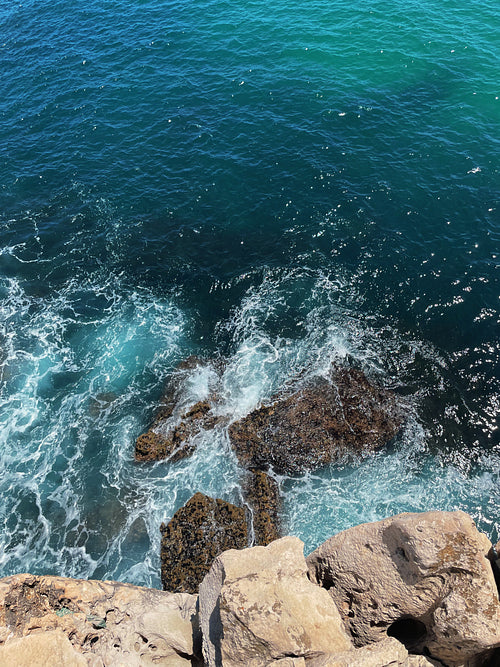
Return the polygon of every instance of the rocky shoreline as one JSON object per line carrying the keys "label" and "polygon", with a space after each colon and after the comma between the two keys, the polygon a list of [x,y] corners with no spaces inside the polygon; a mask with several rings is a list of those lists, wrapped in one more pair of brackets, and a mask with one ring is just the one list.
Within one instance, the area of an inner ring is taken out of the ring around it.
{"label": "rocky shoreline", "polygon": [[494,667],[500,664],[500,601],[494,572],[499,554],[466,513],[433,511],[419,514],[401,514],[378,522],[356,526],[329,539],[305,559],[302,542],[296,537],[283,537],[265,546],[228,550],[216,557],[195,594],[158,591],[116,582],[89,581],[22,574],[0,580],[0,664],[6,667],[61,665],[68,667],[152,667],[160,665],[175,667],[266,667]]}
{"label": "rocky shoreline", "polygon": [[346,456],[361,456],[387,445],[398,433],[404,421],[404,406],[392,392],[371,382],[358,368],[332,367],[326,375],[299,379],[241,419],[232,419],[220,409],[217,367],[211,363],[212,381],[205,399],[187,400],[186,385],[204,362],[192,357],[179,366],[168,383],[161,406],[149,430],[136,440],[135,458],[141,464],[165,458],[172,463],[193,453],[199,431],[224,428],[229,446],[242,468],[242,507],[197,493],[161,529],[161,578],[164,592],[117,582],[90,581],[21,574],[0,580],[0,666],[130,667],[267,667],[498,667],[500,663],[500,617],[498,552],[464,512],[431,512],[398,515],[375,523],[359,525],[333,536],[305,559],[302,542],[297,537],[281,536],[279,476],[298,475],[333,463]]}

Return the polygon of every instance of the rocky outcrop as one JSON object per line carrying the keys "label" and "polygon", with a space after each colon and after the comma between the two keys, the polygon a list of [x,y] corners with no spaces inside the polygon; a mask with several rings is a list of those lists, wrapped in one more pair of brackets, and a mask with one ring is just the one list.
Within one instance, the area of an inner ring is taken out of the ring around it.
{"label": "rocky outcrop", "polygon": [[231,666],[262,667],[288,664],[282,660],[311,658],[323,653],[348,650],[352,646],[337,609],[326,591],[320,589],[309,581],[303,551],[303,543],[297,538],[287,537],[273,542],[268,547],[255,547],[239,552],[232,549],[219,556],[200,586],[199,602],[205,664],[209,667]]}
{"label": "rocky outcrop", "polygon": [[441,663],[422,656],[410,655],[404,645],[391,636],[376,643],[370,644],[360,648],[340,653],[320,656],[307,662],[307,667],[442,667]]}
{"label": "rocky outcrop", "polygon": [[10,660],[18,660],[11,665],[50,665],[106,667],[114,665],[129,667],[163,666],[174,667],[187,667],[197,663],[201,648],[201,637],[199,633],[195,597],[187,594],[172,594],[116,582],[90,581],[24,574],[0,579],[0,665],[8,665]]}
{"label": "rocky outcrop", "polygon": [[[278,483],[267,474],[271,469],[280,474],[295,474],[316,468],[334,461],[347,452],[360,452],[376,449],[394,437],[401,423],[401,413],[392,394],[370,383],[360,370],[335,368],[328,378],[316,378],[293,393],[276,395],[268,406],[263,406],[230,425],[228,431],[231,444],[246,471],[243,491],[252,521],[249,531],[256,545],[266,545],[280,536],[280,503]],[[150,429],[139,437],[135,444],[135,459],[142,462],[166,459],[173,463],[192,454],[196,444],[196,434],[228,423],[230,417],[219,412],[217,397],[221,371],[193,356],[177,368],[170,379],[159,411]],[[213,379],[207,385],[207,398],[192,404],[188,398],[193,395],[186,388],[194,375],[204,368]],[[178,584],[169,576],[168,586],[179,590]]]}
{"label": "rocky outcrop", "polygon": [[244,479],[243,490],[246,501],[250,507],[255,546],[265,546],[281,536],[279,515],[280,511],[280,500],[278,482],[264,472],[257,470],[250,470]]}
{"label": "rocky outcrop", "polygon": [[199,401],[182,415],[179,423],[169,423],[170,417],[163,418],[137,439],[135,445],[135,459],[142,462],[168,458],[171,464],[184,458],[191,456],[194,451],[194,445],[192,438],[203,429],[213,428],[217,422],[217,418],[209,415],[211,407],[208,401]]}
{"label": "rocky outcrop", "polygon": [[400,428],[401,414],[391,393],[370,383],[362,372],[354,369],[336,369],[329,379],[319,378],[286,397],[278,397],[267,406],[262,406],[229,427],[229,435],[232,446],[244,467],[265,470],[271,468],[279,474],[293,475],[317,468],[337,460],[345,453],[371,451],[381,447],[394,437]]}
{"label": "rocky outcrop", "polygon": [[476,529],[471,518],[463,512],[429,512],[420,514],[404,514],[371,524],[364,524],[345,531],[328,540],[307,558],[311,580],[326,588],[335,602],[357,646],[379,641],[389,635],[397,638],[413,653],[424,653],[450,666],[483,664],[488,650],[500,645],[500,607],[496,585],[487,555],[491,548],[489,540]]}
{"label": "rocky outcrop", "polygon": [[161,542],[161,577],[164,590],[175,592],[196,592],[201,581],[218,555],[228,549],[242,549],[248,546],[248,535],[245,510],[220,499],[210,498],[197,492],[185,505],[177,511],[169,523],[161,526],[162,537]]}
{"label": "rocky outcrop", "polygon": [[195,356],[191,356],[178,365],[169,380],[158,410],[152,424],[148,430],[137,438],[135,445],[135,460],[142,462],[167,459],[172,463],[189,456],[194,452],[194,444],[192,438],[202,430],[213,428],[222,418],[212,413],[213,401],[207,399],[190,402],[186,405],[186,386],[190,376],[193,372],[206,366],[206,362]]}
{"label": "rocky outcrop", "polygon": [[[405,514],[349,529],[325,542],[305,562],[300,539],[287,536],[266,546],[225,551],[216,558],[200,586],[199,596],[147,589],[116,582],[87,581],[25,574],[0,579],[0,665],[7,667],[85,667],[202,667],[497,667],[500,663],[500,605],[488,556],[495,558],[489,540],[477,531],[470,517],[461,512],[430,512],[419,514]],[[217,517],[228,512],[224,503],[196,495],[193,504]],[[204,532],[203,521],[191,528]]]}
{"label": "rocky outcrop", "polygon": [[249,471],[245,480],[245,493],[250,507],[249,511],[220,499],[214,499],[197,492],[184,506],[177,511],[169,523],[161,525],[161,575],[163,588],[168,591],[194,593],[216,557],[224,551],[232,548],[241,549],[253,544],[266,545],[279,537],[278,503],[279,495],[277,482],[261,471]]}
{"label": "rocky outcrop", "polygon": [[30,635],[12,640],[0,647],[0,666],[5,667],[52,667],[59,665],[66,667],[88,667],[88,663],[84,656],[76,651],[67,637],[60,629]]}

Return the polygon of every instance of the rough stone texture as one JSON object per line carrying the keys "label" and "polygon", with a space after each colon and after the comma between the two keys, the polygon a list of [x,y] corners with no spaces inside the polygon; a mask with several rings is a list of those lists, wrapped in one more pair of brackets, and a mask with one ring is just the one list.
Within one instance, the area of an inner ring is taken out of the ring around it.
{"label": "rough stone texture", "polygon": [[364,524],[345,531],[328,540],[307,558],[311,580],[328,589],[357,645],[361,646],[385,638],[388,632],[404,643],[412,653],[425,653],[451,666],[482,664],[487,650],[500,645],[500,605],[491,567],[487,555],[491,547],[489,540],[477,530],[471,518],[463,512],[429,512],[420,514],[403,514],[372,524]]}
{"label": "rough stone texture", "polygon": [[56,666],[73,667],[88,667],[88,663],[84,656],[76,652],[71,643],[61,630],[54,630],[10,640],[7,644],[0,646],[0,666],[5,667],[52,667]]}
{"label": "rough stone texture", "polygon": [[394,638],[389,637],[381,641],[353,650],[340,653],[321,656],[313,659],[307,662],[307,667],[408,667],[408,652],[402,644]]}
{"label": "rough stone texture", "polygon": [[[21,637],[37,637],[56,630],[69,639],[74,650],[86,657],[86,664],[102,667],[122,665],[140,667],[164,665],[170,667],[186,667],[196,662],[201,650],[201,644],[196,607],[197,597],[185,594],[171,594],[121,583],[67,579],[61,577],[39,576],[24,574],[0,579],[0,643],[8,649],[14,639]],[[69,650],[58,633],[53,640],[63,650]],[[68,665],[74,663],[54,660],[51,665]]]}
{"label": "rough stone texture", "polygon": [[265,547],[255,547],[238,552],[233,550],[225,552],[217,558],[200,586],[200,616],[203,635],[203,654],[208,667],[232,666],[263,667],[286,658],[311,658],[323,653],[348,650],[353,647],[336,608],[327,592],[311,583],[308,578],[302,543],[298,538],[285,537]]}
{"label": "rough stone texture", "polygon": [[494,574],[497,587],[500,592],[500,541],[493,546],[489,554],[489,558],[492,564]]}
{"label": "rough stone texture", "polygon": [[409,655],[404,645],[392,637],[387,637],[379,642],[349,651],[335,654],[325,655],[307,661],[307,667],[443,667],[442,663],[420,655]]}
{"label": "rough stone texture", "polygon": [[194,450],[194,445],[191,438],[203,428],[215,426],[216,421],[213,417],[210,421],[205,419],[211,408],[209,401],[200,401],[190,408],[186,413],[182,415],[180,423],[163,427],[166,421],[171,415],[164,417],[157,422],[146,432],[137,438],[135,445],[135,460],[143,462],[168,458],[172,463],[190,456]]}
{"label": "rough stone texture", "polygon": [[223,419],[210,413],[213,407],[213,400],[204,400],[196,402],[187,408],[183,400],[184,386],[189,376],[195,369],[204,365],[203,360],[195,356],[191,356],[179,364],[170,378],[160,405],[152,424],[148,430],[137,438],[135,445],[135,460],[142,462],[158,460],[168,458],[171,463],[190,456],[194,450],[193,437],[203,429],[211,429]]}
{"label": "rough stone texture", "polygon": [[322,466],[336,460],[347,452],[358,452],[374,450],[384,445],[396,435],[401,423],[401,414],[391,393],[370,383],[362,372],[354,369],[337,369],[329,380],[321,378],[303,388],[291,396],[278,398],[268,406],[261,407],[229,427],[229,434],[232,445],[241,463],[246,467],[267,470],[271,467],[279,474],[296,474]]}
{"label": "rough stone texture", "polygon": [[443,663],[424,656],[418,655],[408,655],[407,666],[404,667],[443,667]]}
{"label": "rough stone texture", "polygon": [[161,526],[162,537],[161,544],[161,576],[163,588],[170,591],[196,593],[200,582],[208,571],[214,559],[222,552],[228,549],[242,549],[248,546],[248,535],[245,510],[220,499],[210,498],[197,492],[185,505],[177,511],[169,523]]}
{"label": "rough stone texture", "polygon": [[280,523],[279,518],[280,500],[278,482],[263,471],[253,470],[248,473],[244,481],[243,491],[245,498],[249,505],[252,511],[252,518],[254,534],[254,541],[255,545],[265,546],[280,537]]}

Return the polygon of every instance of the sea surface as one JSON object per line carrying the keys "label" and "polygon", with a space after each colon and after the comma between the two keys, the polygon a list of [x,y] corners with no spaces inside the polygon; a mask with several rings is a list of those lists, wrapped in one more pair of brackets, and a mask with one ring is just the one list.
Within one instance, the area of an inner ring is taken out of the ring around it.
{"label": "sea surface", "polygon": [[206,397],[223,360],[219,410],[236,420],[302,374],[322,375],[332,363],[359,366],[375,381],[394,390],[406,406],[407,422],[395,442],[381,452],[305,475],[281,479],[284,531],[302,538],[307,552],[341,529],[403,511],[464,509],[493,541],[499,539],[500,513],[500,48],[500,10],[497,0],[171,0],[2,0],[0,16],[0,577],[23,571],[119,580],[160,587],[159,528],[196,490],[241,504],[240,471],[223,428],[199,434],[194,457],[175,463],[135,464],[134,439],[149,426],[170,374],[190,354],[210,360],[203,369],[194,370],[185,390],[185,402]]}

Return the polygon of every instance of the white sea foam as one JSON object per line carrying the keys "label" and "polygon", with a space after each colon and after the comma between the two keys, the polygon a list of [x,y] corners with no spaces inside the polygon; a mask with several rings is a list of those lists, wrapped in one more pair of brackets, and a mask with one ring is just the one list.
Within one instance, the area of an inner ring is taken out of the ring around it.
{"label": "white sea foam", "polygon": [[[132,508],[122,489],[108,485],[104,471],[112,467],[118,479],[130,477],[133,469],[131,444],[140,430],[145,406],[143,393],[151,391],[149,385],[160,382],[179,353],[184,325],[182,314],[168,301],[161,302],[145,290],[130,290],[114,275],[104,281],[69,281],[57,294],[41,297],[31,294],[18,279],[5,281],[0,322],[0,335],[2,342],[2,381],[0,434],[2,475],[1,490],[4,501],[0,517],[2,547],[0,561],[5,573],[22,570],[51,571],[72,576],[88,576],[114,568],[111,557],[116,540],[133,515]],[[97,299],[101,300],[102,317],[96,319],[86,305]],[[147,495],[142,491],[143,511],[147,511]]]}

